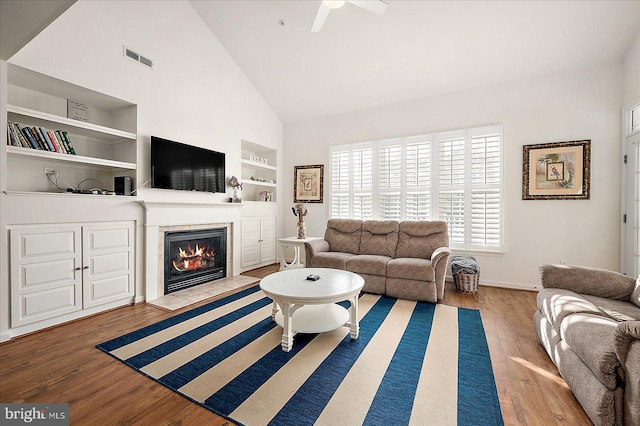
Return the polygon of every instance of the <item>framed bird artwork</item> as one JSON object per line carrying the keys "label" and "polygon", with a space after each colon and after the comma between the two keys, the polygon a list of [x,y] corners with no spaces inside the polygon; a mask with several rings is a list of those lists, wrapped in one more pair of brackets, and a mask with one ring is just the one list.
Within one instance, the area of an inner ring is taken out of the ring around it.
{"label": "framed bird artwork", "polygon": [[522,200],[528,200],[543,199],[547,200],[554,199],[590,199],[590,180],[591,140],[586,140],[529,145],[523,145],[523,181]]}

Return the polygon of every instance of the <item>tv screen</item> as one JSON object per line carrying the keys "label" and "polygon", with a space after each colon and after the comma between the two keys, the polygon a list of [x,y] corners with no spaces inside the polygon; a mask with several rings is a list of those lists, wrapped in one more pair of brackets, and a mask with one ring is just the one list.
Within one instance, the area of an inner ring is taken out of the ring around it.
{"label": "tv screen", "polygon": [[220,152],[184,144],[153,136],[151,136],[151,168],[152,188],[225,193],[225,154]]}

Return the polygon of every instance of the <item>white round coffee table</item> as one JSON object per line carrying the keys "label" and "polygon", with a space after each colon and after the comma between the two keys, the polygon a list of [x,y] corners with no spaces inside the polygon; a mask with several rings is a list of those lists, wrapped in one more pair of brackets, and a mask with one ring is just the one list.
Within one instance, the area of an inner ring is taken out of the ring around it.
{"label": "white round coffee table", "polygon": [[[298,332],[305,333],[318,333],[334,330],[346,324],[350,327],[350,337],[357,340],[359,332],[358,313],[358,296],[364,284],[363,278],[356,274],[348,271],[320,268],[304,268],[279,271],[264,278],[260,281],[260,287],[265,294],[273,300],[272,318],[279,325],[283,327],[282,346],[283,351],[289,352],[293,345],[293,338]],[[349,310],[334,303],[347,300],[352,304]],[[316,281],[310,281],[305,278],[311,274],[317,274],[321,278]]]}

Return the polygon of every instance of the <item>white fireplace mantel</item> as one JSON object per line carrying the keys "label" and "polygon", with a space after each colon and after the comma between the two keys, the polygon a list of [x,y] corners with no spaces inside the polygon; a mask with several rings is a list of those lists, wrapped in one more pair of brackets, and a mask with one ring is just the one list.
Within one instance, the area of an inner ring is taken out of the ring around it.
{"label": "white fireplace mantel", "polygon": [[239,203],[197,202],[148,201],[142,200],[138,202],[143,205],[145,209],[145,226],[164,226],[188,224],[207,223],[219,221],[230,222],[235,222],[240,220],[240,209],[243,205]]}
{"label": "white fireplace mantel", "polygon": [[200,225],[221,224],[228,226],[228,240],[231,244],[231,251],[230,262],[227,262],[227,276],[234,276],[240,273],[241,244],[240,225],[240,209],[243,205],[239,203],[233,203],[186,201],[179,202],[156,200],[139,200],[145,209],[145,300],[154,300],[163,295],[162,293],[163,283],[160,283],[158,254],[161,241],[159,236],[161,228],[185,226],[192,227]]}

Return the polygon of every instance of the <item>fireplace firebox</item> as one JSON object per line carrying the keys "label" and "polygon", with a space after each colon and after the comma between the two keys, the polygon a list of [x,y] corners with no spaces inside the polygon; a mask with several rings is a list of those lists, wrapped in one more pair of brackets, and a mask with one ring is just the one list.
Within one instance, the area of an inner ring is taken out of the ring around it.
{"label": "fireplace firebox", "polygon": [[226,277],[226,269],[227,227],[210,229],[165,232],[164,245],[164,285],[166,294]]}

